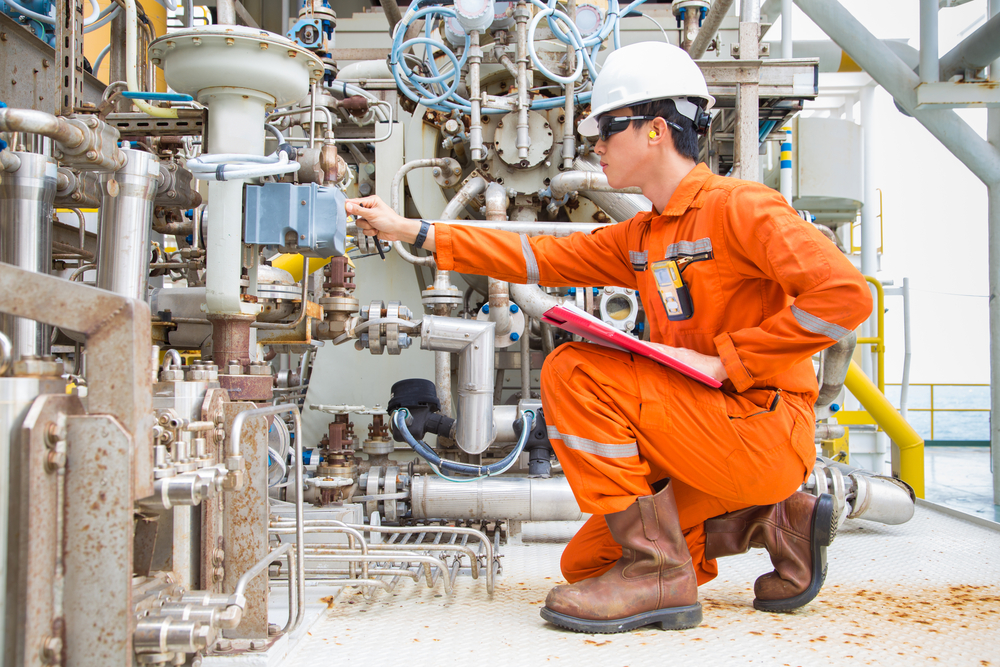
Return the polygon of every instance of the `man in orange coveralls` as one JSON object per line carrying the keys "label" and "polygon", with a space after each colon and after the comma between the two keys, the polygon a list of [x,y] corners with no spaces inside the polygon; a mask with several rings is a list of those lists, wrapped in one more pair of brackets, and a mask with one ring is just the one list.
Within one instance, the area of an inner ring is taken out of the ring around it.
{"label": "man in orange coveralls", "polygon": [[678,47],[646,41],[611,53],[594,87],[591,114],[579,125],[582,135],[599,135],[595,148],[611,187],[639,186],[655,209],[622,223],[563,238],[539,237],[401,218],[375,196],[351,201],[346,207],[365,234],[413,243],[435,252],[438,268],[545,286],[620,286],[639,290],[653,341],[686,363],[723,382],[717,390],[643,357],[585,343],[561,344],[542,367],[542,400],[550,439],[581,509],[593,515],[566,548],[560,565],[569,584],[555,587],[549,594],[541,615],[554,624],[581,632],[619,632],[655,623],[668,630],[692,627],[702,622],[696,587],[717,576],[717,557],[743,553],[752,546],[767,548],[775,569],[756,580],[754,606],[764,611],[792,611],[814,599],[826,576],[826,548],[837,528],[832,499],[795,492],[812,470],[815,455],[813,406],[818,388],[810,357],[847,335],[871,314],[871,297],[864,279],[838,249],[794,212],[778,192],[756,183],[717,176],[698,160],[697,124],[713,101],[697,65]]}

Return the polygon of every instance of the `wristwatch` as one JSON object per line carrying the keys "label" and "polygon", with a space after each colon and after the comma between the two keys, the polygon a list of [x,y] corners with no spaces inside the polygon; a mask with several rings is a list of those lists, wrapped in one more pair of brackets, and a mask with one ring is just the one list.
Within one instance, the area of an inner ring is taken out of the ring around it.
{"label": "wristwatch", "polygon": [[417,248],[422,248],[423,244],[426,240],[428,233],[430,229],[430,224],[426,220],[420,219],[421,224],[420,229],[418,233],[414,242],[414,246]]}

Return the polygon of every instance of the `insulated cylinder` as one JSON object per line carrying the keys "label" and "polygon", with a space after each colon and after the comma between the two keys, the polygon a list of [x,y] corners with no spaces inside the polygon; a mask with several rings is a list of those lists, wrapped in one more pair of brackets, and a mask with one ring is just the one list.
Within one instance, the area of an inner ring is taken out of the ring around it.
{"label": "insulated cylinder", "polygon": [[[52,211],[57,185],[57,163],[51,158],[38,154],[19,152],[20,166],[16,171],[3,173],[0,183],[0,261],[27,270],[47,274],[51,265],[51,249]],[[44,355],[49,353],[49,327],[34,321],[3,314],[0,318],[0,328],[11,339],[13,359],[17,359],[27,355]]]}
{"label": "insulated cylinder", "polygon": [[506,477],[485,479],[467,483],[459,484],[428,475],[413,476],[411,484],[412,517],[422,519],[481,520],[504,519],[524,521],[568,521],[579,520],[583,517],[567,480],[563,477],[544,479]]}
{"label": "insulated cylinder", "polygon": [[145,151],[126,149],[126,165],[116,172],[101,176],[102,192],[99,223],[97,287],[133,299],[146,301],[150,258],[150,233],[154,199],[159,185],[159,159]]}

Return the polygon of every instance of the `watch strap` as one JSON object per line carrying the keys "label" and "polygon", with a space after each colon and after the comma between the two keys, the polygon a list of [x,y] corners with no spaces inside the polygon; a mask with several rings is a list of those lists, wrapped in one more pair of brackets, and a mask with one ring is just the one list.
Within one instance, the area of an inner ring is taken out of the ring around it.
{"label": "watch strap", "polygon": [[420,219],[421,225],[413,245],[417,248],[422,248],[430,229],[430,224],[426,220]]}

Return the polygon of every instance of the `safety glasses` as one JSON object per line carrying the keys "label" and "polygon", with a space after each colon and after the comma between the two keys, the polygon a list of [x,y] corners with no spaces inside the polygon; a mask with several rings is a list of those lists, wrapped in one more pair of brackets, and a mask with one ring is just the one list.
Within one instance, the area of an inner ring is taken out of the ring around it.
{"label": "safety glasses", "polygon": [[[605,142],[613,135],[623,131],[629,127],[631,121],[636,120],[653,120],[658,116],[613,116],[603,115],[598,118],[599,138]],[[664,119],[667,125],[678,131],[682,131],[682,127],[674,123]]]}

